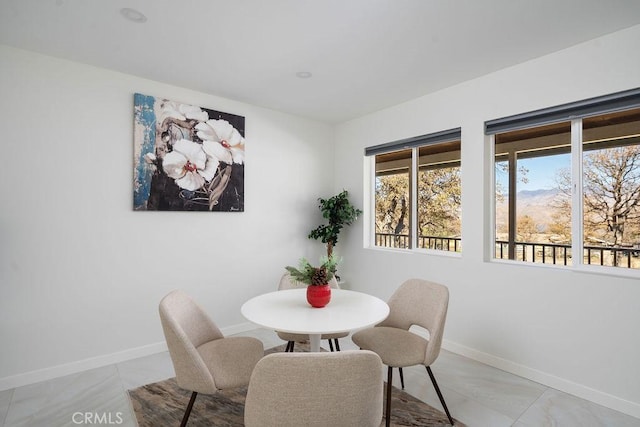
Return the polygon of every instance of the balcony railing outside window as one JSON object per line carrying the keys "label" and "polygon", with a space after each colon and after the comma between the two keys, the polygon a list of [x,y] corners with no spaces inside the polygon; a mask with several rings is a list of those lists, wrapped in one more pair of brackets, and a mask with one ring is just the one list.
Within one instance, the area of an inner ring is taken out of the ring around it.
{"label": "balcony railing outside window", "polygon": [[[640,269],[640,244],[630,247],[584,246],[583,263],[589,265],[612,266],[633,269]],[[571,245],[564,244],[523,242],[515,242],[515,260],[534,263],[565,265],[572,265]],[[457,237],[418,236],[419,248],[457,252],[461,252],[461,239]],[[409,236],[405,234],[375,233],[376,246],[380,247],[402,249],[409,249]],[[495,244],[495,259],[509,259],[509,242],[498,239]]]}
{"label": "balcony railing outside window", "polygon": [[[634,269],[640,269],[640,244],[630,247],[584,246],[583,254],[583,264],[591,265],[610,266]],[[572,261],[571,246],[564,244],[536,243],[524,242],[515,242],[515,251],[516,255],[515,260],[519,261],[548,264],[571,265]],[[508,252],[509,245],[507,241],[496,241],[496,249],[495,258],[500,259],[509,259]]]}
{"label": "balcony railing outside window", "polygon": [[[422,249],[430,249],[457,252],[461,252],[461,237],[422,236],[418,236],[418,247]],[[409,236],[405,234],[375,233],[375,245],[380,247],[406,249],[410,249],[409,242]]]}

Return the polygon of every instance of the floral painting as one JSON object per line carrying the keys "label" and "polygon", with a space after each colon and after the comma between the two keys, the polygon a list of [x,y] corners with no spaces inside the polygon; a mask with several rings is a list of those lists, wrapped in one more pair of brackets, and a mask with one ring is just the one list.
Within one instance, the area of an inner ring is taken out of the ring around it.
{"label": "floral painting", "polygon": [[244,212],[244,164],[245,158],[244,117],[160,98],[136,93],[134,97],[134,210],[187,211],[213,211]]}

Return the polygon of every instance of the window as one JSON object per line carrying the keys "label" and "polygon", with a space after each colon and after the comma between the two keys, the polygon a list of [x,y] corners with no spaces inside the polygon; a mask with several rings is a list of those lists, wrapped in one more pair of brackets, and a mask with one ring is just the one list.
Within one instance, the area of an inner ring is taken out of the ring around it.
{"label": "window", "polygon": [[583,246],[585,263],[626,268],[640,269],[640,108],[627,111],[587,118],[582,121],[582,210]]}
{"label": "window", "polygon": [[411,206],[411,193],[410,188],[412,156],[412,150],[410,149],[375,156],[375,245],[384,247],[401,248],[408,248],[412,247],[410,236]]}
{"label": "window", "polygon": [[[640,270],[640,107],[640,89],[576,103],[486,123],[487,132],[493,138],[495,183],[495,243],[494,258],[567,266],[598,266],[598,268]],[[516,122],[526,122],[525,127]]]}
{"label": "window", "polygon": [[409,249],[424,249],[461,252],[461,235],[460,128],[368,148],[365,154],[372,155],[375,168],[375,182],[373,190],[374,207],[373,224],[374,245],[378,247]]}
{"label": "window", "polygon": [[555,182],[559,176],[566,177],[571,165],[571,123],[563,122],[558,124],[508,132],[495,135],[495,242],[497,258],[536,262],[571,264],[570,250],[571,234],[571,200],[570,193],[559,191]]}

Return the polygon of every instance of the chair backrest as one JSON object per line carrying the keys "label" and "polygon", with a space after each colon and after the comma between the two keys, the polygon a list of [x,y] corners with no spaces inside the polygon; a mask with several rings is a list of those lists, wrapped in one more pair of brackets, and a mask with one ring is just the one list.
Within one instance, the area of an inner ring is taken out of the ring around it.
{"label": "chair backrest", "polygon": [[[290,273],[286,272],[281,278],[279,285],[278,290],[292,289],[301,288],[305,288],[309,285],[299,282],[295,280],[291,277]],[[329,282],[330,287],[334,289],[340,289],[339,285],[334,276]]]}
{"label": "chair backrest", "polygon": [[400,286],[389,299],[388,304],[390,308],[389,316],[378,326],[388,326],[407,330],[414,325],[427,329],[430,335],[425,357],[425,365],[429,365],[438,357],[442,341],[449,300],[449,292],[447,286],[425,280],[417,279],[409,279]]}
{"label": "chair backrest", "polygon": [[371,426],[379,427],[382,417],[383,383],[382,362],[378,354],[365,350],[351,350],[342,352],[294,353],[275,353],[266,356],[259,361],[252,374],[246,398],[244,418],[246,427],[267,427],[330,426],[334,427]]}
{"label": "chair backrest", "polygon": [[163,297],[158,308],[165,337],[176,375],[176,379],[179,386],[188,390],[204,393],[214,393],[217,389],[213,378],[205,363],[202,359],[196,348],[207,342],[224,337],[218,328],[200,307],[184,291],[176,290]]}

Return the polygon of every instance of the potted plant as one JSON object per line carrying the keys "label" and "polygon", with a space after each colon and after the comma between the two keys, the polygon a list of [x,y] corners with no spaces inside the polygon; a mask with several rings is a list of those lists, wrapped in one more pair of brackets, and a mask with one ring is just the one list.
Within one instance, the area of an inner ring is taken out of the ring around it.
{"label": "potted plant", "polygon": [[290,266],[284,267],[294,280],[307,284],[307,300],[311,306],[318,308],[324,307],[329,303],[331,296],[331,288],[328,282],[334,277],[338,261],[333,256],[321,258],[322,264],[317,267],[311,265],[308,260],[302,257],[298,268]]}
{"label": "potted plant", "polygon": [[319,208],[322,212],[324,218],[328,220],[328,224],[323,224],[311,231],[308,237],[321,241],[326,244],[327,250],[327,257],[332,258],[333,250],[338,241],[338,237],[342,229],[346,225],[351,225],[363,211],[354,207],[348,200],[348,193],[345,189],[342,192],[328,199],[319,198]]}

